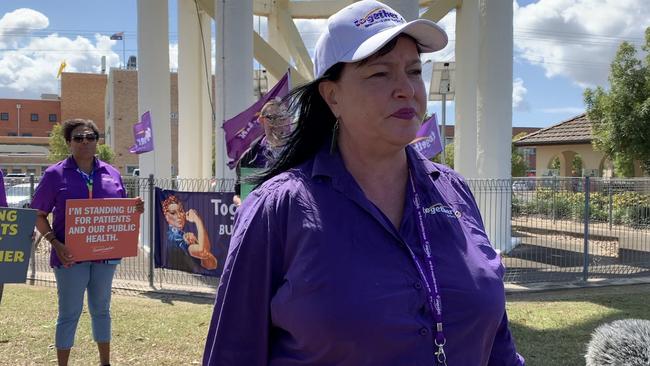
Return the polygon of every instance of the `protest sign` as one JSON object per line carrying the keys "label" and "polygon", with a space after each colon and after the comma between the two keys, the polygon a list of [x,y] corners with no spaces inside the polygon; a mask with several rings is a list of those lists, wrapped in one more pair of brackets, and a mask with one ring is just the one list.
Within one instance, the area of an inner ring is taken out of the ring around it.
{"label": "protest sign", "polygon": [[0,284],[5,283],[25,283],[27,270],[31,253],[32,239],[36,218],[36,210],[28,209],[21,209],[0,207]]}
{"label": "protest sign", "polygon": [[155,188],[156,204],[155,216],[156,228],[154,255],[155,267],[160,268],[172,269],[201,275],[217,277],[221,275],[228,250],[228,246],[233,227],[234,215],[237,207],[233,202],[234,192],[184,192]]}
{"label": "protest sign", "polygon": [[136,199],[124,198],[117,198],[113,199],[70,199],[66,203],[65,240],[66,246],[74,257],[75,261],[109,259],[115,259],[124,257],[137,256],[137,249],[140,215],[136,210]]}

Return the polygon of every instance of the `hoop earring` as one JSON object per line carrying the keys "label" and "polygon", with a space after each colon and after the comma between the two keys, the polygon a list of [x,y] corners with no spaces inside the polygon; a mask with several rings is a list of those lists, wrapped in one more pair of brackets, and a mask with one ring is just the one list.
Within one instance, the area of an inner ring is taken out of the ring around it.
{"label": "hoop earring", "polygon": [[339,126],[339,118],[337,117],[336,121],[332,129],[332,137],[330,147],[330,154],[333,154],[334,152],[337,148],[337,141]]}

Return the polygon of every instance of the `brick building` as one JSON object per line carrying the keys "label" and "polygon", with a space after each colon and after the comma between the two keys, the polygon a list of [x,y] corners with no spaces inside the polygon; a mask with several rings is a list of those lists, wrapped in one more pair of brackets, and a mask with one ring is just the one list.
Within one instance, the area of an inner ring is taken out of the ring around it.
{"label": "brick building", "polygon": [[[138,168],[138,155],[129,153],[129,147],[134,144],[133,131],[133,124],[139,121],[138,108],[138,89],[137,70],[112,68],[109,72],[105,100],[105,119],[106,123],[105,134],[106,142],[115,153],[115,158],[112,163],[122,174],[129,175],[133,174],[134,169]],[[170,73],[170,80],[171,97],[170,106],[170,115],[172,147],[172,173],[177,172],[178,160],[178,110],[177,73]],[[154,127],[153,134],[155,147],[156,132]]]}
{"label": "brick building", "polygon": [[49,94],[43,94],[41,99],[0,99],[0,168],[6,173],[14,173],[33,174],[39,177],[45,168],[51,164],[47,159],[50,133],[54,124],[58,123],[71,118],[79,118],[92,119],[97,124],[102,136],[104,129],[104,104],[107,76],[102,74],[62,73],[61,78],[61,96]]}
{"label": "brick building", "polygon": [[61,80],[61,121],[74,118],[92,119],[97,125],[102,134],[104,130],[105,121],[104,104],[106,91],[107,77],[105,74],[71,73],[63,73]]}
{"label": "brick building", "polygon": [[39,175],[51,163],[47,160],[48,148],[48,137],[53,125],[61,120],[61,104],[56,96],[43,95],[43,99],[0,99],[0,167],[4,173],[19,173]]}

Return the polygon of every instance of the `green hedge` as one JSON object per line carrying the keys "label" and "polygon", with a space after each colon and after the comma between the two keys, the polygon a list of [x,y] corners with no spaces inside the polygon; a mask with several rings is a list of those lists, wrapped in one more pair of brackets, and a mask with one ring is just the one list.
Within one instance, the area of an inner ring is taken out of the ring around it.
{"label": "green hedge", "polygon": [[[512,215],[540,215],[548,218],[584,220],[585,202],[585,195],[581,192],[557,192],[547,188],[538,188],[534,193],[532,198],[526,199],[513,194],[512,205]],[[638,228],[650,227],[650,195],[633,192],[625,192],[612,194],[612,223],[617,224],[623,224]],[[607,222],[609,213],[609,198],[607,194],[592,192],[590,196],[590,220]]]}

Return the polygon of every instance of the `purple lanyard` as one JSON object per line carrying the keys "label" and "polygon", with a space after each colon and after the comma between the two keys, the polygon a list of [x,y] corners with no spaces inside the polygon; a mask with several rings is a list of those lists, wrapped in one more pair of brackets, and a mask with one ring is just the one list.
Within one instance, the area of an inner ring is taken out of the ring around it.
{"label": "purple lanyard", "polygon": [[444,347],[446,343],[446,339],[443,332],[442,311],[442,306],[441,297],[434,269],[434,264],[430,242],[427,237],[424,225],[424,220],[419,198],[410,169],[409,175],[415,209],[418,217],[418,222],[421,245],[425,254],[424,263],[421,262],[410,247],[406,245],[409,252],[425,285],[428,295],[427,300],[434,317],[436,334],[434,339],[434,343],[437,349],[434,353],[439,364],[447,365]]}

